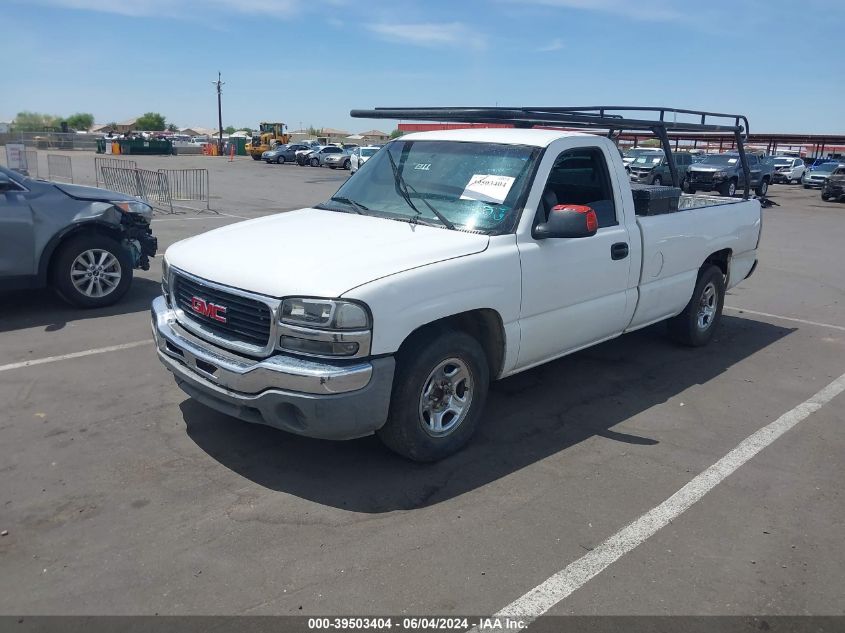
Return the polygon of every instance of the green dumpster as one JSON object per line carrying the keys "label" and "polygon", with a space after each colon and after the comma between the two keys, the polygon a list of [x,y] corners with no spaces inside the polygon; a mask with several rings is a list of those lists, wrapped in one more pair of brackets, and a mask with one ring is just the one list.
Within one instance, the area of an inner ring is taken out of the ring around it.
{"label": "green dumpster", "polygon": [[173,154],[173,146],[171,141],[166,139],[162,140],[155,139],[147,140],[138,138],[136,139],[122,139],[118,140],[121,154],[142,155],[168,155]]}

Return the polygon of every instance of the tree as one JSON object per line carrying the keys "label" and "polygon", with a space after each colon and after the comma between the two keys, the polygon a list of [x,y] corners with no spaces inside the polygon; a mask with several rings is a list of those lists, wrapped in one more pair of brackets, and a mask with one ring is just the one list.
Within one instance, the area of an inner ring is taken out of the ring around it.
{"label": "tree", "polygon": [[318,129],[312,126],[307,127],[307,132],[308,136],[321,136],[322,134],[322,129]]}
{"label": "tree", "polygon": [[403,135],[405,133],[397,128],[393,130],[390,134],[390,139],[394,139],[399,137]]}
{"label": "tree", "polygon": [[230,135],[237,131],[235,127],[230,125],[224,128],[224,132],[229,135]]}
{"label": "tree", "polygon": [[69,127],[78,130],[88,130],[94,125],[94,116],[90,113],[74,113],[66,118],[66,122]]}
{"label": "tree", "polygon": [[172,132],[177,132],[178,130],[177,126],[175,124],[171,123],[167,125],[167,131]]}
{"label": "tree", "polygon": [[14,130],[20,132],[24,132],[43,131],[48,128],[54,128],[58,127],[61,119],[58,116],[26,111],[18,113],[13,123]]}
{"label": "tree", "polygon": [[148,112],[138,118],[135,125],[136,129],[144,131],[163,131],[166,126],[166,121],[164,116],[158,113],[152,112]]}

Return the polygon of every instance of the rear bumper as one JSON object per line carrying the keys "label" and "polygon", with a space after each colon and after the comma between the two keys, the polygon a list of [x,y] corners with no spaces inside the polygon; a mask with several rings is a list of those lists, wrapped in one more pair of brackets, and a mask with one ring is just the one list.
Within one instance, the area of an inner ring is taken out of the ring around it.
{"label": "rear bumper", "polygon": [[168,308],[162,296],[153,301],[151,310],[152,328],[160,360],[174,376],[179,387],[189,395],[204,404],[225,414],[250,422],[263,424],[301,435],[325,439],[349,439],[371,434],[385,424],[393,382],[394,358],[386,357],[347,364],[306,360],[280,353],[261,361],[239,356],[210,344],[182,329],[176,321],[175,312]]}

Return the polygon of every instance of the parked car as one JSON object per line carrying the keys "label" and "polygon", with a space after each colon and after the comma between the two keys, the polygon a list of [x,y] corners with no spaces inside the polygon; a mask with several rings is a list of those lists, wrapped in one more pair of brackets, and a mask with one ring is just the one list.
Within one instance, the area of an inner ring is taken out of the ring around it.
{"label": "parked car", "polygon": [[[665,153],[662,151],[643,154],[627,165],[631,182],[660,186],[664,184],[672,185],[671,173]],[[691,155],[685,152],[676,152],[674,155],[678,176],[679,185],[683,188],[686,183],[688,169],[693,162]]]}
{"label": "parked car", "polygon": [[134,269],[149,270],[149,258],[156,254],[157,242],[150,228],[153,212],[150,206],[134,197],[98,188],[36,180],[0,167],[0,289],[51,287],[66,301],[78,307],[95,308],[111,305],[125,295],[131,285]]}
{"label": "parked car", "polygon": [[379,150],[382,146],[368,146],[364,147],[360,147],[353,151],[350,157],[350,169],[351,173],[355,173],[363,164]]}
{"label": "parked car", "polygon": [[308,161],[310,156],[315,150],[324,147],[323,146],[314,146],[306,147],[303,149],[295,151],[295,161],[298,165],[302,166],[309,165]]}
{"label": "parked car", "polygon": [[773,164],[774,170],[772,176],[772,182],[778,183],[781,182],[788,184],[794,182],[799,185],[806,170],[805,162],[800,158],[784,156],[778,156],[773,158]]}
{"label": "parked car", "polygon": [[296,152],[300,150],[310,149],[310,146],[306,146],[301,144],[289,144],[278,146],[274,149],[262,154],[262,158],[269,164],[270,163],[282,164],[286,162],[295,162],[296,158]]}
{"label": "parked car", "polygon": [[825,183],[822,190],[821,197],[824,200],[831,200],[842,201],[845,197],[845,166],[840,165],[837,169],[833,171]]}
{"label": "parked car", "polygon": [[342,148],[335,145],[329,145],[313,151],[307,155],[308,164],[313,167],[320,167],[326,164],[326,159],[330,156],[336,154],[343,154],[344,150]]}
{"label": "parked car", "polygon": [[[745,178],[739,154],[735,153],[709,154],[702,161],[692,164],[688,170],[688,192],[693,193],[700,191],[718,191],[720,195],[732,197],[736,191],[745,187]],[[773,165],[763,163],[756,154],[746,154],[750,175],[750,186],[758,196],[764,196],[767,192],[772,177]]]}
{"label": "parked car", "polygon": [[310,437],[348,439],[376,433],[387,446],[410,459],[432,462],[460,450],[481,423],[489,383],[667,318],[672,336],[690,346],[706,345],[718,327],[726,290],[751,275],[756,264],[761,218],[758,199],[695,199],[667,188],[641,187],[635,199],[619,152],[606,136],[541,129],[476,128],[408,134],[391,142],[370,158],[366,169],[344,183],[332,198],[317,206],[233,225],[176,243],[166,251],[162,295],[152,302],[153,329],[159,358],[183,390],[198,401],[227,414]]}
{"label": "parked car", "polygon": [[645,156],[656,154],[662,154],[663,150],[659,148],[633,148],[624,152],[623,157],[623,162],[628,168],[638,157]]}
{"label": "parked car", "polygon": [[829,161],[818,165],[805,173],[802,179],[802,184],[805,189],[816,188],[823,188],[831,174],[839,167],[845,165],[845,162]]}
{"label": "parked car", "polygon": [[339,153],[332,153],[326,156],[323,164],[333,169],[341,168],[346,169],[350,169],[351,161],[351,150],[344,150]]}

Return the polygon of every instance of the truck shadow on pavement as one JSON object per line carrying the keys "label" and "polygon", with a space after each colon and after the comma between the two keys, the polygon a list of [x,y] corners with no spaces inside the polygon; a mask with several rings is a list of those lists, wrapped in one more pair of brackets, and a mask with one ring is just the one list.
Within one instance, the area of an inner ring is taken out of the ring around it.
{"label": "truck shadow on pavement", "polygon": [[493,384],[481,426],[471,443],[461,452],[436,464],[416,464],[390,453],[374,436],[347,442],[320,441],[233,419],[188,398],[180,404],[189,436],[203,451],[226,467],[261,486],[345,510],[374,513],[413,509],[436,504],[490,483],[597,435],[628,444],[654,446],[658,441],[611,430],[614,426],[696,385],[703,384],[794,331],[766,323],[724,315],[719,333],[708,347],[695,349],[679,347],[669,341],[661,324],[622,337]]}
{"label": "truck shadow on pavement", "polygon": [[145,311],[149,311],[152,300],[161,294],[160,282],[140,277],[135,277],[126,295],[114,305],[99,309],[82,309],[71,306],[62,300],[50,288],[4,292],[0,297],[3,306],[0,315],[0,333],[36,327],[44,327],[44,331],[51,332],[61,330],[70,322],[93,318],[128,314]]}

